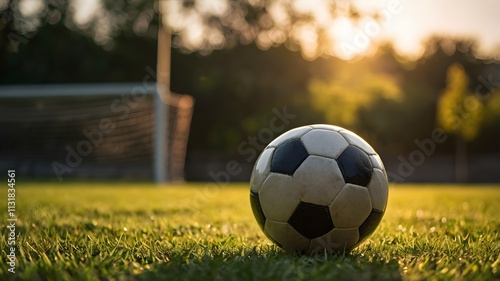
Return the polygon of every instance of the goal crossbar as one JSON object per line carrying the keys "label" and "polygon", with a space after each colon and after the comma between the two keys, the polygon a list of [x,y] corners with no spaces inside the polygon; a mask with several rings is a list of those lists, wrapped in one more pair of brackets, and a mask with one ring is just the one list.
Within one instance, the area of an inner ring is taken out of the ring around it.
{"label": "goal crossbar", "polygon": [[[169,171],[175,174],[182,174],[186,149],[187,137],[189,133],[189,128],[191,120],[192,108],[194,104],[194,100],[191,96],[172,93],[166,94],[162,87],[153,82],[137,82],[133,83],[92,83],[70,84],[50,84],[28,85],[4,85],[0,86],[0,98],[10,98],[14,99],[21,98],[64,97],[101,96],[140,95],[149,95],[153,97],[155,116],[153,155],[154,182],[161,183],[179,176],[172,176],[167,174]],[[180,126],[175,126],[175,128],[169,128],[167,119],[169,114],[168,110],[168,106],[175,106],[179,111],[177,115],[181,117]],[[173,143],[169,144],[167,129],[175,130],[174,134],[180,134],[182,138],[174,138]],[[172,167],[168,166],[168,159],[174,157],[177,159]],[[185,141],[178,141],[184,137]]]}
{"label": "goal crossbar", "polygon": [[0,97],[5,98],[22,98],[45,97],[70,97],[74,96],[111,95],[119,95],[141,89],[145,89],[147,94],[157,94],[158,88],[155,83],[145,83],[138,82],[134,83],[93,83],[71,84],[45,84],[23,85],[8,85],[0,86]]}

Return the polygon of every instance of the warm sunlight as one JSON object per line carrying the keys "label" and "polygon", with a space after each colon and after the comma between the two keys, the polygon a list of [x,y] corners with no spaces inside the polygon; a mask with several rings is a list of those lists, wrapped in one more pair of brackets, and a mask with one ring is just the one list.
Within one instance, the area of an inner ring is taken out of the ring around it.
{"label": "warm sunlight", "polygon": [[[417,59],[423,54],[425,41],[434,35],[452,36],[459,39],[475,39],[479,42],[475,51],[482,56],[498,56],[498,50],[500,46],[500,34],[497,30],[498,22],[496,11],[500,10],[500,2],[492,0],[484,1],[479,5],[471,0],[466,0],[459,3],[451,0],[436,1],[426,0],[419,1],[399,0],[381,0],[375,1],[357,0],[352,2],[355,8],[359,10],[364,17],[354,20],[344,16],[339,16],[331,22],[326,21],[324,13],[326,9],[319,4],[314,6],[322,8],[312,8],[303,1],[299,1],[294,7],[313,14],[315,19],[322,19],[317,23],[318,27],[324,24],[329,24],[327,36],[332,37],[321,42],[333,42],[330,48],[332,54],[343,59],[350,59],[356,55],[369,53],[379,44],[385,42],[391,42],[399,53],[411,59]],[[349,5],[347,1],[339,0],[336,5],[339,14],[345,13],[345,6]],[[311,49],[317,42],[311,43],[307,40],[305,49]],[[375,19],[369,16],[373,14],[379,15]]]}
{"label": "warm sunlight", "polygon": [[332,47],[333,54],[343,59],[349,59],[358,54],[362,53],[364,50],[363,48],[351,49],[349,52],[346,47],[349,43],[354,41],[354,34],[357,32],[352,22],[349,18],[345,17],[340,17],[334,21],[329,30],[329,34],[328,35],[335,39],[335,43]]}
{"label": "warm sunlight", "polygon": [[490,0],[481,1],[481,5],[471,0],[464,0],[459,2],[451,0],[443,0],[439,1],[427,0],[412,1],[408,0],[380,0],[376,1],[356,0],[355,5],[362,11],[369,12],[390,11],[391,4],[399,6],[390,17],[381,17],[388,22],[384,23],[378,37],[374,38],[374,42],[387,41],[392,42],[399,53],[412,58],[418,58],[423,52],[423,46],[426,40],[433,35],[451,36],[460,39],[476,39],[478,43],[476,51],[478,55],[487,57],[497,55],[500,48],[500,34],[498,30],[498,12],[500,8],[500,1]]}
{"label": "warm sunlight", "polygon": [[43,9],[43,1],[39,0],[23,0],[19,2],[21,13],[22,11],[23,16],[24,16],[28,17],[38,13]]}
{"label": "warm sunlight", "polygon": [[101,5],[100,0],[74,0],[73,3],[73,8],[75,11],[74,19],[77,24],[80,25],[86,25],[91,19],[95,14],[100,5]]}
{"label": "warm sunlight", "polygon": [[0,280],[171,280],[194,281],[235,280],[500,280],[500,52],[500,0],[0,0],[0,170],[3,174],[3,188],[0,194],[2,258],[0,262]]}
{"label": "warm sunlight", "polygon": [[[258,18],[260,31],[247,22],[239,20],[246,10],[235,10],[235,4],[228,0],[206,1],[193,1],[193,9],[183,8],[183,1],[160,1],[165,20],[172,28],[173,32],[179,35],[176,41],[188,50],[203,52],[222,48],[228,43],[227,32],[223,31],[222,25],[239,31],[238,41],[242,44],[257,43],[258,48],[265,49],[282,44],[288,39],[296,45],[306,59],[313,59],[321,55],[331,55],[347,60],[357,55],[370,54],[381,43],[390,42],[398,53],[412,59],[418,59],[423,53],[425,41],[434,35],[450,36],[460,39],[473,39],[478,42],[473,51],[481,57],[499,57],[500,34],[497,30],[500,1],[486,0],[479,5],[474,0],[463,0],[458,3],[452,0],[433,1],[429,0],[412,1],[408,0],[379,0],[375,1],[361,0],[350,1],[342,0],[333,1],[323,0],[306,1],[302,0],[287,1],[281,0],[270,1],[267,17]],[[76,24],[84,28],[91,17],[99,17],[99,34],[94,37],[98,41],[103,42],[112,36],[114,24],[106,14],[99,12],[103,0],[71,0],[70,4]],[[23,15],[36,16],[47,12],[41,10],[41,0],[21,0],[19,6]],[[224,16],[226,20],[220,24],[205,24],[210,16]],[[260,1],[248,1],[249,5],[259,5]],[[352,18],[353,9],[359,12]]]}

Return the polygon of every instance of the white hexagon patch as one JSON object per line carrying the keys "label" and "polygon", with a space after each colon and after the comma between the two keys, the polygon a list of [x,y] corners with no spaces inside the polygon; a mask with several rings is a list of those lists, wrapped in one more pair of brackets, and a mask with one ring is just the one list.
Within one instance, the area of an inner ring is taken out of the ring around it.
{"label": "white hexagon patch", "polygon": [[348,142],[348,143],[358,147],[364,151],[368,154],[376,154],[375,150],[363,139],[354,133],[350,131],[346,130],[342,131],[340,131],[340,133]]}
{"label": "white hexagon patch", "polygon": [[310,155],[316,155],[336,159],[349,145],[345,139],[337,132],[329,130],[319,129],[315,129],[308,132],[301,137],[301,139]]}
{"label": "white hexagon patch", "polygon": [[311,203],[319,205],[328,206],[342,189],[345,184],[343,177],[337,163],[334,159],[316,156],[309,156],[299,167],[294,173],[293,178],[297,181],[301,183],[300,196],[300,200],[307,203]]}
{"label": "white hexagon patch", "polygon": [[346,184],[341,192],[337,196],[329,206],[330,212],[333,222],[335,228],[354,228],[358,227],[366,220],[372,209],[372,205],[370,195],[366,187],[350,184]]}
{"label": "white hexagon patch", "polygon": [[322,129],[336,131],[345,130],[344,128],[337,126],[325,124],[314,124],[309,126],[315,129]]}
{"label": "white hexagon patch", "polygon": [[374,168],[372,177],[370,182],[367,187],[370,194],[371,199],[373,208],[380,211],[385,211],[388,199],[388,185],[386,177],[384,173],[379,168]]}
{"label": "white hexagon patch", "polygon": [[265,223],[264,229],[267,233],[270,236],[276,241],[285,249],[300,251],[307,251],[308,249],[310,240],[306,238],[296,231],[292,226],[287,223],[283,222],[278,222],[271,220],[267,219]]}
{"label": "white hexagon patch", "polygon": [[359,233],[358,228],[354,228],[344,229],[335,228],[328,233],[320,237],[311,240],[309,250],[310,253],[321,253],[325,251],[325,250],[329,253],[338,253],[347,252],[351,249],[358,243],[359,239]]}
{"label": "white hexagon patch", "polygon": [[292,176],[274,173],[270,173],[266,180],[264,182],[259,192],[259,197],[262,209],[266,218],[279,222],[287,222],[300,202],[299,195],[301,188],[300,184],[292,178]]}
{"label": "white hexagon patch", "polygon": [[268,176],[270,172],[271,158],[275,148],[268,148],[263,151],[257,160],[254,166],[251,177],[250,181],[251,185],[251,191],[258,192],[260,189],[263,183]]}
{"label": "white hexagon patch", "polygon": [[299,138],[307,132],[312,130],[312,128],[308,126],[305,126],[301,127],[295,128],[286,132],[279,136],[270,143],[267,147],[276,147],[285,142],[291,139],[298,138]]}

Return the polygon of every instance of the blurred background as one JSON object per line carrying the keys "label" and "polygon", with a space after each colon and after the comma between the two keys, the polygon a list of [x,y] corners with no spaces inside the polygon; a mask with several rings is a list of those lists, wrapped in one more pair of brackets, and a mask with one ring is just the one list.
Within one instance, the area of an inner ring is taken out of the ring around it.
{"label": "blurred background", "polygon": [[[154,83],[157,69],[158,33],[160,21],[171,31],[170,89],[177,94],[175,103],[170,103],[169,144],[179,142],[169,153],[183,152],[168,162],[178,170],[175,180],[202,181],[247,181],[259,152],[276,136],[295,127],[315,123],[335,124],[353,131],[367,140],[381,156],[392,181],[445,182],[499,182],[500,177],[500,38],[498,13],[500,2],[492,0],[481,1],[421,0],[359,1],[299,0],[163,0],[1,0],[0,5],[0,83],[4,92],[8,85],[47,85],[58,84],[83,85],[101,83]],[[15,98],[0,95],[0,167],[15,168],[26,178],[65,179],[126,179],[151,180],[153,161],[154,109],[148,102],[149,96],[134,103],[104,93],[98,96],[33,97]],[[93,145],[85,148],[81,140],[87,140]],[[114,129],[108,134],[105,130],[109,125]],[[120,101],[127,107],[120,110]]]}

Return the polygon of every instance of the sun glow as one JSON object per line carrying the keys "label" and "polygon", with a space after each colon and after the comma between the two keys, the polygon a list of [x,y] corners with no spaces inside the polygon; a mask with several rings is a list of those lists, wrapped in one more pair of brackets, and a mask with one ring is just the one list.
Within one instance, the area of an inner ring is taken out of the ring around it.
{"label": "sun glow", "polygon": [[[171,1],[159,1],[159,8],[165,16],[164,20],[178,36],[174,45],[183,47],[191,51],[207,51],[224,48],[229,41],[224,31],[219,28],[217,24],[206,25],[201,15],[223,18],[223,24],[239,32],[238,43],[249,44],[255,41],[259,48],[264,49],[280,45],[291,39],[290,48],[300,50],[305,58],[312,59],[324,55],[331,55],[347,60],[359,55],[369,54],[385,41],[391,43],[399,54],[417,60],[424,52],[426,40],[435,35],[455,38],[476,40],[475,52],[484,57],[499,57],[500,35],[497,29],[498,23],[497,12],[500,8],[500,0],[483,0],[480,6],[474,0],[464,0],[459,2],[452,0],[443,0],[439,1],[427,0],[412,1],[406,0],[274,0],[270,1],[250,0],[235,1],[229,0],[194,0],[192,8],[185,8],[182,1]],[[73,19],[77,26],[83,29],[88,27],[89,23],[95,21],[100,30],[94,39],[104,42],[113,36],[115,25],[104,10],[104,0],[71,0],[69,8],[73,13]],[[251,5],[263,5],[269,3],[266,9],[268,14],[259,18],[259,26],[266,26],[260,30],[245,20],[245,10],[233,9],[237,3],[247,3]],[[28,17],[47,15],[42,0],[19,0],[19,7],[22,14]],[[359,12],[356,17],[352,17],[352,8]]]}
{"label": "sun glow", "polygon": [[[345,17],[340,17],[334,21],[329,30],[329,35],[332,39],[334,43],[331,47],[334,55],[346,60],[352,58],[352,57],[361,53],[364,51],[362,48],[346,48],[346,46],[352,46],[355,39],[355,35],[357,31],[353,23],[349,18]],[[353,50],[348,52],[348,49]]]}

